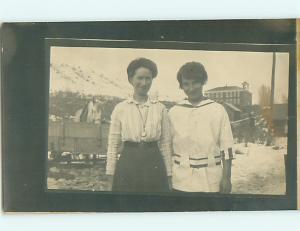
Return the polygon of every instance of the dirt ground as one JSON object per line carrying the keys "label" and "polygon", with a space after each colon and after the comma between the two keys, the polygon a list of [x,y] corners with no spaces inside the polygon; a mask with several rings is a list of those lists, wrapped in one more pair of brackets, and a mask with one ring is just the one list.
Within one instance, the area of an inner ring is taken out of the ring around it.
{"label": "dirt ground", "polygon": [[109,182],[107,177],[105,174],[105,162],[101,162],[103,163],[98,163],[94,165],[80,165],[76,164],[72,165],[68,164],[55,164],[49,167],[48,174],[48,189],[52,189],[75,190],[80,190],[103,191],[108,191],[111,183]]}
{"label": "dirt ground", "polygon": [[[236,144],[235,148],[241,154],[236,154],[235,160],[233,160],[232,173],[232,193],[245,194],[266,194],[279,195],[285,193],[285,175],[284,156],[286,153],[286,145],[282,144],[279,148],[249,143],[248,147],[244,147],[244,144]],[[77,190],[105,191],[109,190],[111,182],[109,182],[107,177],[105,174],[105,162],[100,162],[93,165],[72,165],[50,164],[48,171],[48,189]]]}

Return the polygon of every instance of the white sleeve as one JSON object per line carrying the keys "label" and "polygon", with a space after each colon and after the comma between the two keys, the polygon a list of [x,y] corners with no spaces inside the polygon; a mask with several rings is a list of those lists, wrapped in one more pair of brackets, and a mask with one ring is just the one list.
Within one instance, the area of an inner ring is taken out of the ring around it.
{"label": "white sleeve", "polygon": [[172,174],[172,166],[171,168],[172,160],[172,147],[171,140],[170,123],[168,115],[166,108],[163,108],[162,114],[162,118],[161,135],[160,139],[158,143],[160,151],[162,154],[168,176],[171,176]]}
{"label": "white sleeve", "polygon": [[220,132],[219,141],[221,156],[226,159],[234,159],[234,153],[233,146],[234,144],[232,132],[230,121],[227,113],[225,109],[223,107],[220,123]]}
{"label": "white sleeve", "polygon": [[109,175],[114,175],[116,162],[117,162],[119,151],[122,144],[121,137],[121,122],[119,118],[119,114],[120,112],[115,108],[111,116],[111,121],[108,139],[107,161],[106,168],[106,174]]}

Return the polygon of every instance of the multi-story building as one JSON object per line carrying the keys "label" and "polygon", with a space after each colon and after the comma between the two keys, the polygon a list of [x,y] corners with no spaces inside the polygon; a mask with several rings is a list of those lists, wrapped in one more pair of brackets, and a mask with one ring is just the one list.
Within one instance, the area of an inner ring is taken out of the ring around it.
{"label": "multi-story building", "polygon": [[252,93],[248,90],[249,86],[249,84],[245,82],[241,85],[243,85],[243,87],[234,86],[230,86],[218,87],[208,90],[204,93],[204,95],[213,100],[220,103],[229,103],[239,107],[251,106],[252,104]]}

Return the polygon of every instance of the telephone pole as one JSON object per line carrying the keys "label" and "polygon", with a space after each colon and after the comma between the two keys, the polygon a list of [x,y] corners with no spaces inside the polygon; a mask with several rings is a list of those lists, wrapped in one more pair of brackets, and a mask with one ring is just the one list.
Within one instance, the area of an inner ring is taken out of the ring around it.
{"label": "telephone pole", "polygon": [[275,74],[276,58],[276,54],[277,53],[273,52],[272,68],[271,86],[271,95],[270,104],[272,110],[273,108],[274,102],[275,86]]}

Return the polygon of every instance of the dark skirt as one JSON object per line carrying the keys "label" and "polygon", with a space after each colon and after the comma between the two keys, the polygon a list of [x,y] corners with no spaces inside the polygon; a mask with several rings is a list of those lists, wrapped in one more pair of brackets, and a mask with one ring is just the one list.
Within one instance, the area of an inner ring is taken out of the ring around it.
{"label": "dark skirt", "polygon": [[130,142],[125,142],[124,147],[116,166],[112,189],[113,191],[132,192],[165,192],[169,190],[168,181],[165,165],[161,154],[158,147],[157,142],[145,143],[143,146],[138,143]]}

